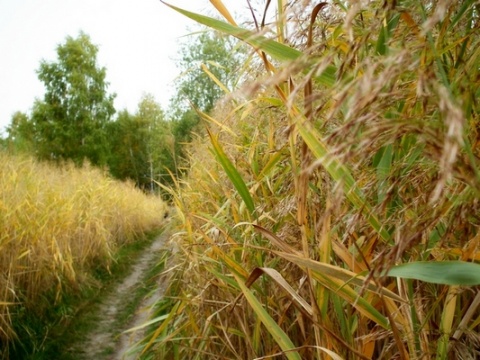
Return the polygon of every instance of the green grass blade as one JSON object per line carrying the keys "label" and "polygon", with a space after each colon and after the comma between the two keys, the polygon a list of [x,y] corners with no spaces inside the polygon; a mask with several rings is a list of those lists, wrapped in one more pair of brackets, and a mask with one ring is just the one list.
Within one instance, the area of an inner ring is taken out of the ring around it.
{"label": "green grass blade", "polygon": [[208,131],[216,158],[221,165],[225,171],[227,175],[242,198],[249,212],[253,215],[255,209],[254,202],[245,183],[243,179],[235,167],[228,158],[217,139],[210,131]]}
{"label": "green grass blade", "polygon": [[[385,329],[390,329],[389,320],[383,315],[370,303],[364,298],[359,295],[348,283],[357,283],[360,279],[355,276],[345,279],[346,273],[342,269],[332,265],[318,262],[311,259],[289,254],[274,252],[278,255],[294,263],[303,268],[307,268],[311,270],[312,275],[319,283],[338,295],[348,302],[360,312],[364,316],[372,320]],[[383,289],[381,289],[384,295],[388,293]]]}
{"label": "green grass blade", "polygon": [[[280,61],[291,61],[299,59],[303,54],[302,52],[279,42],[269,39],[253,31],[238,27],[222,21],[206,16],[188,11],[163,2],[164,4],[185,16],[201,24],[228,35],[233,36],[245,42],[254,48],[262,51],[269,55],[273,58]],[[320,83],[327,86],[331,86],[335,83],[336,77],[336,67],[332,65],[328,65],[324,71],[320,74],[315,75],[315,79]]]}
{"label": "green grass blade", "polygon": [[438,284],[471,286],[480,285],[480,264],[461,261],[439,261],[437,262],[413,262],[395,266],[389,270],[387,274],[388,276],[411,279],[415,279]]}
{"label": "green grass blade", "polygon": [[270,156],[270,157],[267,163],[264,167],[260,172],[258,176],[258,180],[260,180],[269,175],[271,171],[275,168],[278,163],[282,158],[283,155],[281,151],[277,151],[277,152]]}
{"label": "green grass blade", "polygon": [[254,311],[260,319],[268,331],[272,336],[276,342],[285,353],[286,358],[290,360],[302,360],[298,352],[291,350],[295,349],[295,346],[287,335],[267,312],[259,301],[241,279],[236,276],[235,277],[246,299]]}
{"label": "green grass blade", "polygon": [[298,121],[296,125],[299,132],[305,142],[314,155],[319,160],[330,175],[335,181],[343,183],[346,196],[353,205],[364,214],[370,224],[385,242],[390,242],[391,237],[387,230],[382,225],[378,218],[372,213],[370,204],[366,201],[362,192],[357,186],[355,181],[348,168],[344,165],[332,155],[326,145],[321,140],[321,138],[317,131],[311,127],[307,127]]}
{"label": "green grass blade", "polygon": [[294,254],[278,252],[275,251],[274,253],[302,267],[310,268],[311,269],[326,276],[334,278],[343,282],[346,284],[351,284],[360,287],[366,286],[366,289],[375,293],[379,293],[393,300],[401,302],[405,302],[405,299],[404,299],[392,291],[391,291],[386,288],[382,288],[378,286],[372,281],[365,285],[366,278],[364,276],[328,263],[324,263],[307,258],[304,257],[299,254]]}
{"label": "green grass blade", "polygon": [[298,58],[302,55],[301,51],[295,49],[260,35],[252,31],[231,25],[227,23],[210,17],[195,13],[179,8],[169,4],[165,3],[166,5],[192,20],[226,34],[233,36],[249,44],[255,48],[260,49],[276,59],[281,61],[294,60]]}

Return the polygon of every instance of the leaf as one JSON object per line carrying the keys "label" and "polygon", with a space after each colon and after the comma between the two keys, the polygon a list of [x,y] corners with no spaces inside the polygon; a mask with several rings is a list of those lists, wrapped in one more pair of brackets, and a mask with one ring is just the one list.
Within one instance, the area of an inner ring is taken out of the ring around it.
{"label": "leaf", "polygon": [[223,90],[226,94],[229,94],[230,92],[226,86],[211,72],[205,64],[201,64],[201,67],[204,72]]}
{"label": "leaf", "polygon": [[164,320],[170,315],[167,314],[165,314],[160,316],[143,323],[139,325],[128,329],[122,332],[123,333],[127,333],[134,332],[138,330],[142,329],[148,326]]}
{"label": "leaf", "polygon": [[166,5],[187,17],[197,22],[212,28],[223,33],[233,36],[241,40],[246,42],[255,48],[262,50],[271,56],[279,60],[297,60],[302,54],[302,52],[290,47],[269,39],[252,31],[238,27],[216,19],[182,9],[161,1]]}
{"label": "leaf", "polygon": [[217,159],[225,171],[227,175],[232,182],[237,191],[244,201],[247,208],[252,215],[254,214],[255,208],[253,200],[246,185],[241,176],[235,167],[228,158],[217,139],[209,130],[207,130],[210,137],[213,148],[215,154]]}
{"label": "leaf", "polygon": [[387,276],[419,280],[431,283],[450,285],[458,285],[471,286],[480,285],[480,265],[475,263],[460,261],[451,261],[421,262],[412,262],[395,266],[388,271]]}
{"label": "leaf", "polygon": [[267,312],[259,301],[246,285],[245,285],[241,279],[236,276],[235,277],[246,299],[265,327],[272,336],[276,342],[284,352],[287,359],[292,360],[302,360],[298,352],[291,350],[296,348],[288,336]]}
{"label": "leaf", "polygon": [[379,287],[372,281],[365,284],[366,279],[363,275],[357,274],[349,270],[333,265],[321,262],[295,254],[278,252],[274,250],[274,253],[302,267],[310,268],[312,270],[324,276],[339,280],[346,284],[352,284],[359,287],[366,286],[366,289],[372,292],[381,294],[387,297],[400,302],[405,302],[405,300],[400,296],[384,287]]}
{"label": "leaf", "polygon": [[139,355],[143,355],[153,344],[158,337],[167,327],[170,323],[170,321],[174,320],[177,313],[180,308],[183,308],[184,304],[180,301],[176,303],[175,304],[171,310],[167,315],[167,316],[162,323],[155,331],[151,337],[148,342],[144,347],[141,354]]}
{"label": "leaf", "polygon": [[265,237],[270,240],[271,244],[277,247],[283,251],[287,253],[293,253],[291,254],[301,255],[301,253],[292,247],[287,243],[274,234],[270,231],[266,229],[265,228],[255,224],[251,224],[254,228],[254,229]]}
{"label": "leaf", "polygon": [[[369,302],[365,298],[360,296],[349,284],[349,282],[358,283],[361,278],[356,276],[348,276],[349,271],[329,264],[324,264],[308,258],[277,252],[274,253],[296,264],[301,267],[310,269],[313,277],[321,284],[344,299],[353,306],[364,316],[372,320],[385,329],[390,329],[388,319],[384,316]],[[397,298],[400,297],[382,287],[381,292],[387,296],[391,293]],[[368,289],[374,284],[369,284]]]}
{"label": "leaf", "polygon": [[305,119],[301,116],[300,121],[297,121],[296,125],[302,138],[319,162],[327,171],[334,180],[343,184],[346,196],[355,207],[362,212],[370,224],[385,242],[390,242],[391,237],[387,230],[382,225],[379,219],[372,212],[370,204],[366,200],[361,190],[357,185],[347,166],[340,162],[335,156],[331,154],[327,146],[322,140],[320,135],[314,128],[303,123]]}
{"label": "leaf", "polygon": [[270,276],[280,287],[284,289],[288,296],[298,307],[302,312],[310,316],[314,314],[311,306],[307,303],[305,299],[300,296],[290,285],[278,271],[272,268],[262,268],[258,267],[253,270],[245,283],[246,286],[249,287],[263,274]]}
{"label": "leaf", "polygon": [[236,25],[236,23],[228,10],[220,0],[210,0],[210,1],[215,8],[221,13],[230,24],[235,25]]}
{"label": "leaf", "polygon": [[270,157],[267,163],[258,176],[259,181],[265,177],[265,176],[269,175],[272,169],[274,169],[278,162],[282,159],[282,155],[283,155],[281,151],[277,151],[277,152],[270,156]]}
{"label": "leaf", "polygon": [[228,133],[234,137],[238,136],[236,133],[227,126],[218,121],[214,118],[203,112],[199,109],[195,107],[194,108],[194,109],[200,117],[201,118],[204,120],[205,120],[214,124],[224,131],[228,132]]}
{"label": "leaf", "polygon": [[[187,17],[199,23],[207,26],[222,33],[235,37],[245,42],[257,50],[261,50],[275,59],[281,61],[291,61],[296,60],[303,56],[302,52],[279,42],[269,39],[255,32],[209,17],[182,9],[161,1],[166,5]],[[336,68],[332,65],[328,65],[324,71],[320,74],[315,74],[315,79],[326,86],[332,86],[335,81]],[[308,72],[308,66],[305,66],[305,72]]]}

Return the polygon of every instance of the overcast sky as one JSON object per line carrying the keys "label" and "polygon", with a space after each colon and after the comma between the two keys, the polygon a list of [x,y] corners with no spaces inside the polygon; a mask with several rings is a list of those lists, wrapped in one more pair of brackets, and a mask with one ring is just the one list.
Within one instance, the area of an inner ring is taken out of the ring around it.
{"label": "overcast sky", "polygon": [[[126,108],[133,113],[143,93],[151,93],[165,109],[173,93],[173,82],[179,73],[175,65],[180,38],[188,34],[190,29],[195,29],[194,23],[163,4],[158,0],[0,0],[0,132],[10,123],[12,114],[16,111],[29,112],[36,98],[43,98],[44,86],[38,79],[36,73],[41,60],[56,61],[56,47],[65,41],[66,36],[76,37],[81,29],[90,36],[93,43],[99,46],[98,64],[107,68],[107,80],[110,84],[109,91],[118,94],[114,104],[117,110]],[[170,0],[169,3],[185,9],[213,13],[213,8],[208,0]],[[226,7],[244,8],[245,0],[224,0]]]}

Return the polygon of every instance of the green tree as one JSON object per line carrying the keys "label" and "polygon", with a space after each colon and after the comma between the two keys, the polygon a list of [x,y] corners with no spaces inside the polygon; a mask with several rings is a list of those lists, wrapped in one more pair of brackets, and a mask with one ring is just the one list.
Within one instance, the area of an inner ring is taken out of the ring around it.
{"label": "green tree", "polygon": [[241,79],[239,75],[246,59],[244,47],[240,46],[239,42],[229,37],[222,37],[219,33],[205,31],[193,37],[182,45],[179,51],[178,67],[182,74],[176,86],[176,94],[171,101],[169,115],[172,125],[172,133],[175,140],[173,148],[177,173],[184,156],[183,145],[191,140],[191,135],[199,122],[199,116],[192,106],[206,113],[211,112],[219,99],[225,95],[225,91],[211,78],[214,77],[229,90],[234,89]]}
{"label": "green tree", "polygon": [[109,123],[109,132],[111,140],[111,153],[109,164],[112,175],[120,179],[133,179],[138,186],[146,190],[154,191],[158,188],[155,182],[168,183],[170,178],[169,173],[176,173],[175,162],[174,139],[170,129],[171,125],[165,118],[164,112],[152,95],[147,94],[140,101],[136,113],[133,115],[124,110],[120,112],[115,122]]}
{"label": "green tree", "polygon": [[67,37],[65,43],[57,47],[57,62],[42,61],[37,72],[39,78],[45,85],[45,92],[44,99],[35,101],[32,115],[35,131],[36,154],[41,158],[59,160],[72,159],[75,163],[81,164],[85,158],[95,165],[103,165],[107,163],[108,145],[106,126],[115,111],[113,104],[114,95],[107,94],[106,69],[97,65],[98,46],[92,44],[89,36],[81,32],[77,38]]}
{"label": "green tree", "polygon": [[109,158],[109,166],[111,174],[117,178],[122,179],[130,179],[134,181],[140,186],[143,171],[142,167],[146,162],[145,148],[143,139],[145,135],[145,130],[143,125],[131,114],[126,109],[119,112],[116,120],[108,125],[110,137],[111,156]]}
{"label": "green tree", "polygon": [[34,126],[33,122],[29,118],[27,114],[17,111],[12,116],[10,125],[6,129],[8,135],[5,141],[6,148],[10,151],[15,152],[32,152],[34,149]]}
{"label": "green tree", "polygon": [[182,45],[179,52],[180,56],[178,66],[183,75],[181,77],[177,86],[177,95],[173,102],[175,106],[183,110],[190,108],[190,103],[201,110],[208,113],[212,110],[216,103],[225,93],[206,72],[202,65],[224,85],[229,89],[234,88],[238,78],[239,71],[245,58],[243,48],[239,46],[238,42],[231,38],[223,37],[218,33],[204,31],[190,41]]}
{"label": "green tree", "polygon": [[147,124],[148,136],[145,140],[148,166],[149,187],[152,192],[156,188],[155,181],[163,183],[170,183],[170,173],[176,174],[175,147],[175,140],[171,128],[171,123],[165,120],[165,114],[160,106],[151,94],[147,94],[140,100],[136,117]]}

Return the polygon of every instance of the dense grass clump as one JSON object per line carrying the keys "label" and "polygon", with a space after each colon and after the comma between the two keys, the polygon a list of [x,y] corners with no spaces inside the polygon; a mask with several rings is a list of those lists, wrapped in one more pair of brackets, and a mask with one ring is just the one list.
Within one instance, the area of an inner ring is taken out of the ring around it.
{"label": "dense grass clump", "polygon": [[176,263],[165,299],[158,305],[157,324],[145,341],[144,353],[151,351],[159,358],[180,359],[325,359],[418,359],[477,358],[480,341],[478,229],[480,225],[479,90],[480,60],[479,9],[477,1],[331,1],[321,3],[306,1],[277,1],[277,21],[270,27],[261,21],[270,18],[259,9],[253,9],[255,28],[240,29],[226,9],[215,3],[225,22],[176,9],[188,17],[221,32],[239,38],[252,46],[252,57],[258,54],[267,71],[259,75],[258,62],[252,61],[256,70],[243,75],[252,82],[236,92],[209,116],[204,116],[207,129],[192,145],[189,178],[176,186],[175,200],[182,228],[176,235]]}
{"label": "dense grass clump", "polygon": [[131,184],[112,180],[101,171],[87,165],[80,169],[70,165],[56,167],[46,163],[39,163],[28,157],[8,155],[0,152],[2,168],[0,175],[0,346],[5,351],[0,356],[8,356],[8,344],[13,340],[22,343],[30,340],[18,338],[13,325],[22,329],[23,336],[29,336],[29,323],[19,323],[19,319],[40,319],[67,295],[80,290],[91,282],[91,270],[108,269],[118,248],[161,226],[166,207],[159,198],[146,195]]}

